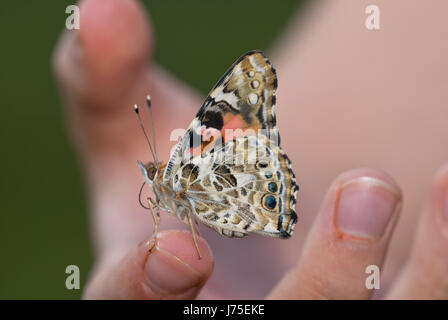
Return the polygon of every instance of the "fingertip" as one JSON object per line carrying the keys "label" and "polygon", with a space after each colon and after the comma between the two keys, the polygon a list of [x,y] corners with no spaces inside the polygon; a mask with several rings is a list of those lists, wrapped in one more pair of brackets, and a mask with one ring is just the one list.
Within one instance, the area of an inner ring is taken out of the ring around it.
{"label": "fingertip", "polygon": [[347,239],[369,241],[376,241],[382,239],[387,240],[391,234],[401,208],[402,196],[401,190],[399,186],[392,177],[383,171],[371,168],[357,168],[343,173],[338,177],[333,185],[333,191],[330,195],[334,209],[331,209],[329,214],[333,216],[333,224],[335,232],[338,238]]}
{"label": "fingertip", "polygon": [[439,168],[434,177],[433,182],[434,187],[442,189],[444,189],[448,188],[448,163]]}
{"label": "fingertip", "polygon": [[185,231],[171,230],[160,232],[157,238],[157,243],[149,255],[145,264],[144,270],[149,289],[152,293],[163,297],[189,299],[194,298],[211,275],[213,268],[213,258],[211,250],[205,240],[200,237],[196,237],[202,257],[200,260],[193,242],[191,233]]}
{"label": "fingertip", "polygon": [[53,59],[53,65],[57,79],[61,82],[64,93],[70,100],[99,109],[117,110],[116,106],[122,106],[125,100],[143,85],[146,75],[146,67],[152,48],[152,34],[148,17],[146,16],[144,7],[134,0],[83,0],[79,2],[80,14],[80,27],[76,30],[66,30],[60,38]]}
{"label": "fingertip", "polygon": [[[314,225],[326,230],[331,235],[337,238],[358,238],[345,233],[339,224],[354,223],[367,223],[358,231],[351,230],[356,234],[360,234],[364,232],[364,228],[369,228],[379,222],[376,216],[378,212],[378,208],[377,204],[382,204],[382,211],[383,223],[376,226],[388,229],[387,224],[396,220],[390,218],[395,214],[397,217],[400,212],[399,208],[403,198],[401,188],[393,178],[387,173],[381,170],[367,167],[361,167],[346,171],[338,175],[332,183],[324,199],[317,222],[321,222]],[[366,204],[367,200],[372,211],[361,210]],[[393,211],[387,210],[387,206],[389,209],[393,207]],[[385,205],[387,200],[391,204]],[[360,235],[359,239],[364,238]],[[394,222],[389,224],[393,226]],[[381,230],[381,233],[386,230]]]}
{"label": "fingertip", "polygon": [[434,176],[428,202],[425,216],[429,216],[431,221],[433,221],[433,225],[439,229],[441,228],[443,234],[448,238],[448,164],[441,166]]}
{"label": "fingertip", "polygon": [[109,254],[109,258],[102,260],[84,293],[84,299],[195,299],[213,271],[213,258],[210,248],[204,239],[197,237],[203,259],[199,259],[192,240],[192,235],[187,231],[159,231],[156,245],[151,250],[152,236],[120,258]]}
{"label": "fingertip", "polygon": [[271,294],[270,298],[300,298],[313,299],[320,298],[355,299],[368,298],[372,292],[365,287],[365,270],[368,265],[375,265],[381,268],[399,211],[401,200],[401,190],[392,177],[382,171],[370,168],[359,168],[344,172],[337,177],[330,187],[318,216],[309,234],[298,265],[287,275]]}
{"label": "fingertip", "polygon": [[342,173],[335,179],[335,183],[332,185],[338,186],[342,185],[348,182],[348,181],[364,177],[371,178],[375,179],[381,182],[386,186],[393,192],[401,199],[403,194],[401,188],[392,176],[386,172],[382,170],[374,168],[366,167],[361,167],[346,171]]}
{"label": "fingertip", "polygon": [[446,279],[446,270],[448,270],[448,235],[448,164],[445,164],[438,170],[434,176],[426,205],[422,213],[418,226],[416,238],[413,247],[412,252],[404,268],[400,273],[400,277],[391,290],[388,297],[391,299],[446,299],[448,295],[448,285],[444,279]]}
{"label": "fingertip", "polygon": [[82,0],[80,3],[80,28],[78,32],[80,43],[83,48],[84,58],[89,62],[100,72],[110,72],[114,70],[114,67],[123,65],[123,63],[131,63],[145,61],[150,51],[152,37],[150,27],[149,20],[142,5],[138,2],[134,0],[111,0],[107,1],[99,0]]}
{"label": "fingertip", "polygon": [[207,275],[213,271],[209,268],[213,266],[213,255],[210,247],[204,238],[196,236],[197,241],[202,258],[200,260],[194,244],[192,235],[190,232],[183,230],[168,230],[166,231],[161,231],[158,236],[158,243],[155,247],[170,251],[177,256],[181,260],[186,262],[203,274]]}

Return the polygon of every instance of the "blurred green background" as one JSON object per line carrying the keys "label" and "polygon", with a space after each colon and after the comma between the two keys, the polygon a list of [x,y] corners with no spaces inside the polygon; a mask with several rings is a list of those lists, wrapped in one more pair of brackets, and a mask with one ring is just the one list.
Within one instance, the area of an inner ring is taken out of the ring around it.
{"label": "blurred green background", "polygon": [[[0,16],[0,37],[1,41],[0,60],[0,102],[2,155],[1,161],[0,250],[0,299],[79,299],[82,291],[65,289],[65,266],[72,264],[79,265],[81,272],[81,288],[85,282],[93,263],[89,241],[87,206],[80,169],[66,135],[62,121],[62,108],[51,72],[51,55],[58,37],[65,25],[65,8],[75,1],[46,1],[28,0],[14,1],[2,1]],[[150,12],[156,35],[155,59],[174,74],[198,89],[205,95],[214,83],[235,59],[248,50],[258,48],[266,51],[290,20],[292,15],[303,6],[304,0],[285,0],[272,2],[268,0],[248,1],[235,0],[219,1],[159,1],[144,1],[145,8]]]}

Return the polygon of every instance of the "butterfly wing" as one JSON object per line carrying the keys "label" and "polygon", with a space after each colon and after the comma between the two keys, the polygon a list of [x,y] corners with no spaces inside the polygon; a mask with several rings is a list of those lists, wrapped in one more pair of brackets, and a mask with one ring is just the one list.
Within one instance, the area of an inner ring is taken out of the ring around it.
{"label": "butterfly wing", "polygon": [[297,216],[295,212],[296,194],[298,189],[289,159],[284,152],[264,135],[251,135],[239,137],[224,144],[221,148],[217,148],[208,152],[201,157],[196,157],[179,169],[173,179],[176,188],[186,190],[186,197],[197,219],[220,233],[230,237],[241,237],[251,232],[258,233],[269,236],[287,238],[292,235]]}
{"label": "butterfly wing", "polygon": [[220,136],[224,143],[238,136],[250,135],[261,132],[274,141],[278,141],[279,137],[275,127],[276,121],[274,110],[276,100],[275,95],[277,84],[277,79],[275,71],[270,62],[261,51],[255,50],[247,53],[238,59],[221,78],[209,94],[199,111],[175,149],[168,163],[164,173],[163,180],[168,181],[173,172],[173,168],[177,169],[194,157],[212,149]]}
{"label": "butterfly wing", "polygon": [[182,138],[178,144],[167,165],[163,180],[178,191],[183,191],[192,212],[197,219],[224,235],[241,237],[251,232],[277,237],[287,238],[292,234],[297,218],[295,211],[297,186],[289,159],[279,146],[279,138],[274,110],[277,79],[275,71],[268,59],[259,51],[251,51],[239,58],[216,84]]}

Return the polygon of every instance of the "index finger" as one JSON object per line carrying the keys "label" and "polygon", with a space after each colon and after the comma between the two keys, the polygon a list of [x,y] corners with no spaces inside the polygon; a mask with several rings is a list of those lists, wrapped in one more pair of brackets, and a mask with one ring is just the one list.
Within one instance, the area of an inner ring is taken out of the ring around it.
{"label": "index finger", "polygon": [[137,165],[137,159],[145,160],[149,156],[144,139],[132,106],[136,103],[143,104],[147,94],[151,94],[154,106],[154,120],[158,138],[162,143],[158,144],[161,159],[165,159],[169,154],[170,129],[184,126],[183,119],[194,112],[194,107],[200,105],[196,101],[194,92],[175,81],[155,65],[148,66],[152,44],[150,24],[142,6],[135,0],[85,0],[80,2],[80,29],[64,33],[55,49],[54,62],[55,73],[60,85],[66,105],[66,117],[70,131],[85,172],[93,217],[94,241],[100,255],[118,251],[125,252],[151,233],[152,220],[149,214],[145,214],[138,204],[138,192],[143,180]]}

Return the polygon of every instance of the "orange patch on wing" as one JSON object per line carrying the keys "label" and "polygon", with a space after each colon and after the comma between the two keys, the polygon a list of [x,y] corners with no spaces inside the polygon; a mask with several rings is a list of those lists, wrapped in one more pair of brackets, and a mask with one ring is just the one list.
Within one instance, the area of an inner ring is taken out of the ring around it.
{"label": "orange patch on wing", "polygon": [[224,138],[224,142],[229,141],[238,137],[242,136],[253,135],[257,134],[257,130],[261,128],[257,122],[251,126],[244,120],[240,114],[235,115],[228,113],[223,118],[224,124],[221,130],[221,133]]}
{"label": "orange patch on wing", "polygon": [[223,117],[224,124],[222,128],[222,131],[232,129],[241,129],[245,127],[247,127],[247,123],[243,120],[240,114],[236,115],[228,114]]}
{"label": "orange patch on wing", "polygon": [[206,128],[204,127],[199,129],[199,134],[201,137],[201,144],[198,146],[194,148],[190,148],[189,151],[190,155],[194,157],[206,152],[214,147],[214,141],[215,141],[220,137],[221,133],[220,131],[214,128]]}
{"label": "orange patch on wing", "polygon": [[213,128],[207,128],[203,127],[199,129],[197,133],[201,136],[201,144],[194,148],[189,148],[189,154],[194,157],[204,153],[210,150],[215,147],[216,142],[222,135],[224,143],[231,140],[241,136],[256,135],[258,130],[261,128],[260,124],[256,121],[251,127],[242,117],[240,113],[236,115],[229,113],[223,115],[223,120],[224,124],[221,130]]}

